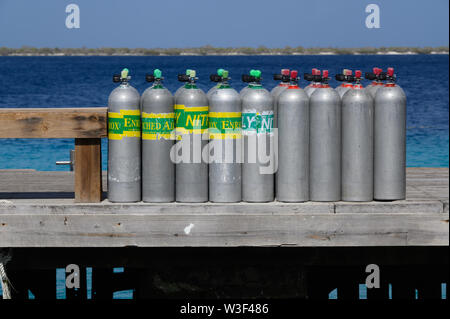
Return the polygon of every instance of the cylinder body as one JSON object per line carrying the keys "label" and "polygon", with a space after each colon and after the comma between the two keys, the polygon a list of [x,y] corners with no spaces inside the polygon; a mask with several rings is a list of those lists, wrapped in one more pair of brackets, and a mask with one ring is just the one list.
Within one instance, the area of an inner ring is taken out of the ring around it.
{"label": "cylinder body", "polygon": [[396,200],[405,199],[406,195],[406,96],[403,90],[397,85],[391,86],[388,84],[377,91],[375,99],[374,136],[374,198],[378,200]]}
{"label": "cylinder body", "polygon": [[141,98],[142,120],[142,198],[144,202],[171,202],[175,200],[175,166],[170,157],[170,153],[174,142],[174,124],[175,120],[174,115],[174,100],[171,93],[160,84],[156,84],[145,90]]}
{"label": "cylinder body", "polygon": [[381,82],[373,82],[369,85],[365,87],[367,88],[363,89],[374,99],[375,99],[376,93],[378,90],[379,89],[383,87],[383,83]]}
{"label": "cylinder body", "polygon": [[136,202],[141,200],[141,129],[140,106],[140,96],[136,89],[127,83],[123,83],[111,92],[108,101],[108,200],[112,202]]}
{"label": "cylinder body", "polygon": [[318,88],[320,87],[320,84],[318,83],[313,83],[304,88],[305,93],[309,96],[307,97],[311,97],[312,93]]}
{"label": "cylinder body", "polygon": [[209,100],[214,92],[217,90],[220,85],[220,83],[215,85],[211,88],[210,88],[206,94],[206,95],[208,99]]}
{"label": "cylinder body", "polygon": [[372,97],[361,88],[356,88],[348,91],[344,95],[342,101],[342,200],[347,201],[369,201],[373,200],[373,134],[374,112],[374,105]]}
{"label": "cylinder body", "polygon": [[242,189],[241,166],[242,160],[241,151],[242,145],[241,140],[242,136],[241,131],[241,100],[239,94],[228,85],[221,85],[210,95],[209,116],[210,140],[209,146],[210,148],[209,154],[210,158],[209,171],[209,200],[213,202],[240,202],[242,198]]}
{"label": "cylinder body", "polygon": [[185,85],[183,85],[177,89],[173,95],[175,102],[176,100],[180,94],[184,91],[185,87]]}
{"label": "cylinder body", "polygon": [[240,90],[239,95],[240,93],[241,100],[243,97],[249,90],[250,88],[248,87],[252,85],[249,85]]}
{"label": "cylinder body", "polygon": [[288,88],[289,84],[287,83],[280,83],[280,84],[273,88],[270,93],[274,99],[274,122],[273,126],[274,128],[278,128],[277,124],[278,110],[278,98],[282,92],[283,92]]}
{"label": "cylinder body", "polygon": [[305,92],[297,86],[291,86],[279,95],[278,100],[278,168],[276,176],[276,197],[278,201],[293,202],[301,202],[309,200],[309,99]]}
{"label": "cylinder body", "polygon": [[325,86],[314,91],[310,98],[310,199],[313,201],[338,201],[341,197],[341,99],[334,89]]}
{"label": "cylinder body", "polygon": [[244,158],[242,168],[242,200],[250,202],[268,202],[274,200],[274,188],[275,156],[273,126],[273,98],[267,90],[258,85],[255,85],[247,90],[242,100],[242,128],[244,153]]}
{"label": "cylinder body", "polygon": [[204,92],[197,88],[195,84],[187,84],[175,101],[175,113],[177,136],[177,145],[180,149],[177,148],[176,157],[176,201],[181,202],[204,202],[208,201],[208,158],[202,158],[202,152],[208,143],[207,133],[208,125],[208,100]]}
{"label": "cylinder body", "polygon": [[341,98],[342,99],[344,95],[348,90],[352,89],[353,84],[343,84],[335,88],[336,91]]}

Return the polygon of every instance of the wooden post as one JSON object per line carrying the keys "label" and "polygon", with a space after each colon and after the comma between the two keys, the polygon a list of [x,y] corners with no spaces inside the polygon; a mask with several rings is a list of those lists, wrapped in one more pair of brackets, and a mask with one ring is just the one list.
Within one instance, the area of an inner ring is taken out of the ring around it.
{"label": "wooden post", "polygon": [[101,164],[101,138],[75,138],[75,201],[84,203],[89,202],[100,202],[102,199],[102,187]]}

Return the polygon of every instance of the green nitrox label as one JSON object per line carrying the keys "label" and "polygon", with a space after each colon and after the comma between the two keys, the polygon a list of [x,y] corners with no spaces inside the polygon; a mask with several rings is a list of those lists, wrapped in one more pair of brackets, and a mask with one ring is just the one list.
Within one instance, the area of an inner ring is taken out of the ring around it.
{"label": "green nitrox label", "polygon": [[121,140],[124,136],[129,137],[141,137],[141,123],[140,110],[120,110],[120,112],[108,112],[108,138],[114,140]]}
{"label": "green nitrox label", "polygon": [[174,106],[175,112],[175,122],[176,130],[177,134],[188,134],[186,133],[202,134],[208,130],[209,124],[208,112],[209,108],[208,106],[188,107],[178,104]]}
{"label": "green nitrox label", "polygon": [[259,112],[251,110],[246,111],[242,112],[242,134],[246,135],[256,133],[269,133],[269,134],[273,132],[273,111],[265,111]]}
{"label": "green nitrox label", "polygon": [[241,112],[209,112],[209,139],[241,139],[241,122],[242,124],[241,116]]}
{"label": "green nitrox label", "polygon": [[150,113],[142,112],[142,139],[147,140],[158,140],[162,138],[167,139],[174,139],[173,132],[175,125],[175,113]]}

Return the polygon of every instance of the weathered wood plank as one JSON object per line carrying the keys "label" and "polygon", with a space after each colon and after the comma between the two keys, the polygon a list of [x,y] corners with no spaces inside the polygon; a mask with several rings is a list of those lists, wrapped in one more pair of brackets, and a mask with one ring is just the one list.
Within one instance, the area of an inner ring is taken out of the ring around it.
{"label": "weathered wood plank", "polygon": [[0,138],[99,138],[107,136],[107,108],[103,107],[96,107],[94,108],[0,108]]}
{"label": "weathered wood plank", "polygon": [[75,202],[89,203],[96,202],[100,202],[102,199],[102,187],[101,154],[101,138],[83,139],[76,138],[75,141]]}
{"label": "weathered wood plank", "polygon": [[151,247],[199,247],[278,246],[318,247],[397,246],[447,246],[449,241],[448,218],[438,214],[282,214],[266,215],[256,214],[250,215],[240,214],[218,215],[152,214],[81,214],[31,214],[27,216],[12,214],[0,214],[0,247],[121,247],[128,246]]}
{"label": "weathered wood plank", "polygon": [[[66,171],[46,171],[24,170],[0,170],[0,198],[2,193],[15,194],[14,198],[20,198],[20,193],[42,193],[67,192],[74,192],[74,172]],[[106,171],[102,171],[102,183],[103,191],[106,191]],[[40,197],[36,194],[36,198]]]}

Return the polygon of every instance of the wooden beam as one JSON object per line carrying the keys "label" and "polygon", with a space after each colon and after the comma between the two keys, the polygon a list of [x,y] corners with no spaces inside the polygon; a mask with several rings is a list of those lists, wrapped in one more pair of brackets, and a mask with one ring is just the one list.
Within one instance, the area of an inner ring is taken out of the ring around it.
{"label": "wooden beam", "polygon": [[75,143],[75,201],[83,203],[96,202],[100,202],[102,199],[102,184],[101,161],[101,138],[96,138],[84,139],[76,138]]}
{"label": "wooden beam", "polygon": [[[432,213],[390,214],[377,213],[371,214],[336,214],[287,212],[287,207],[280,207],[283,213],[272,207],[266,206],[266,212],[256,213],[259,209],[258,205],[245,205],[247,213],[229,211],[229,213],[214,213],[212,209],[208,214],[199,205],[197,214],[185,214],[180,207],[174,206],[159,213],[151,212],[151,205],[116,205],[124,213],[112,212],[106,213],[102,210],[96,210],[95,205],[78,204],[77,214],[54,206],[51,213],[43,214],[38,205],[28,206],[28,214],[25,206],[14,204],[0,204],[0,247],[123,247],[127,246],[146,247],[239,247],[243,246],[260,247],[280,246],[291,247],[340,247],[409,246],[448,246],[449,237],[448,226],[448,215]],[[227,207],[223,206],[216,209],[223,212]],[[142,213],[133,213],[136,208]]]}
{"label": "wooden beam", "polygon": [[0,108],[0,138],[101,138],[107,136],[107,107],[95,107],[93,108]]}

